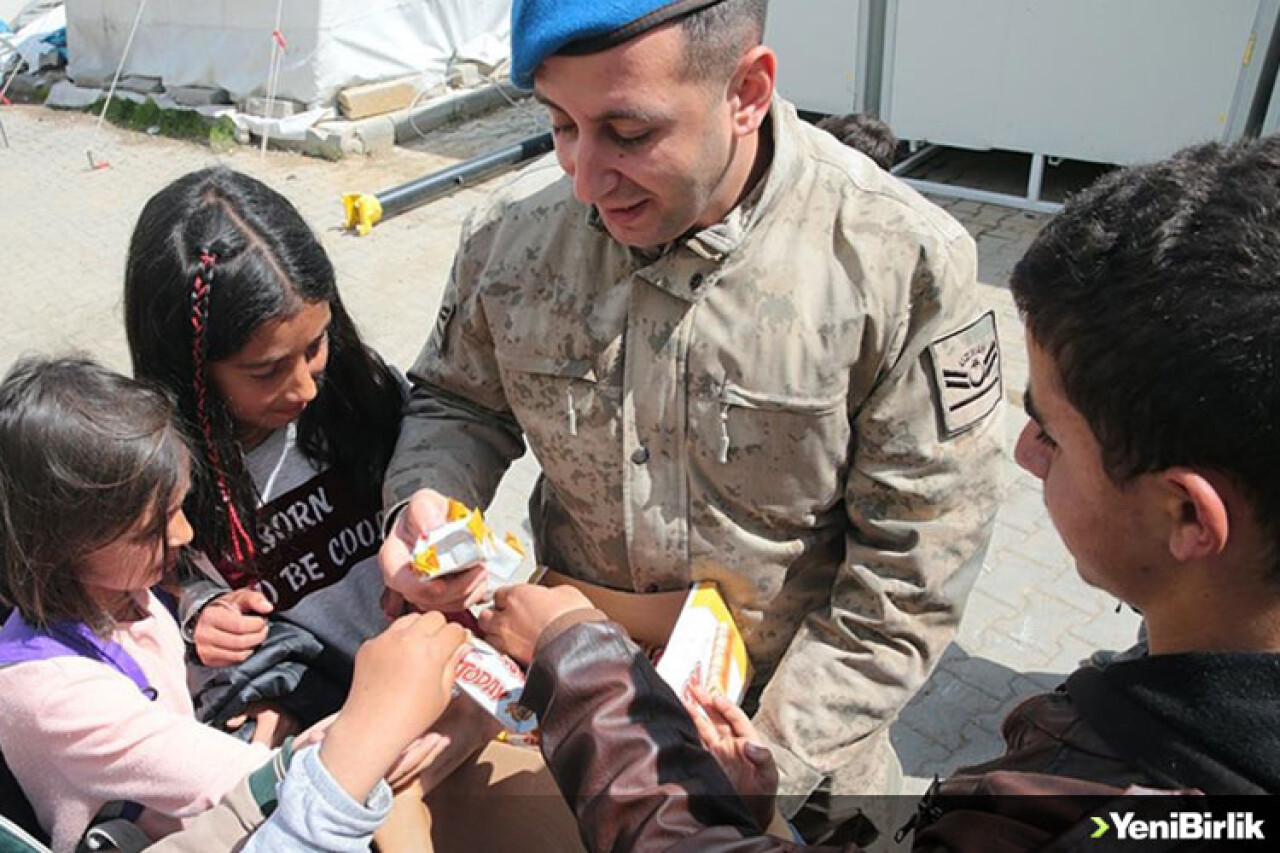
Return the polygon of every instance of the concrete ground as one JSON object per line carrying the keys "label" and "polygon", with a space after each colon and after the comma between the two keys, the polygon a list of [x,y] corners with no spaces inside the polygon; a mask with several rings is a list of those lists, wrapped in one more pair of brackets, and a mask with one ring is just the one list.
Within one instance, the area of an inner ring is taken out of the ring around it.
{"label": "concrete ground", "polygon": [[[128,371],[121,306],[121,285],[129,235],[144,201],[174,177],[219,162],[258,177],[290,197],[319,234],[337,269],[344,298],[369,342],[395,364],[406,368],[430,330],[464,216],[484,196],[484,187],[468,189],[383,224],[361,239],[341,231],[341,194],[348,191],[374,192],[407,181],[537,130],[536,113],[428,134],[410,149],[399,148],[383,156],[330,163],[290,154],[243,149],[219,157],[205,147],[96,126],[92,117],[17,105],[0,109],[10,145],[0,155],[0,372],[23,354],[85,350],[117,369]],[[1094,649],[1128,647],[1137,633],[1137,617],[1080,581],[1045,512],[1038,483],[1008,463],[1008,493],[983,572],[976,585],[958,637],[934,675],[892,728],[911,791],[922,791],[933,776],[1001,753],[1000,720],[1023,696],[1053,687]],[[982,289],[997,314],[1004,353],[1010,448],[1024,421],[1019,403],[1027,372],[1023,333],[1007,288],[1008,272],[1046,218],[991,205],[938,199],[976,236]],[[527,457],[509,474],[489,515],[498,528],[528,531],[523,502],[537,471]],[[111,166],[94,172],[88,167],[88,150]]]}

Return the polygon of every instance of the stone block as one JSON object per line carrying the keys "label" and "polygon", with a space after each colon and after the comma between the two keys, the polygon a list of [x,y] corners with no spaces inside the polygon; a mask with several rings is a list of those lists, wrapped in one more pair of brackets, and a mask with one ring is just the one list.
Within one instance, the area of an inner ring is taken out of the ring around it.
{"label": "stone block", "polygon": [[254,116],[275,119],[285,118],[305,111],[305,104],[291,100],[278,98],[269,101],[266,97],[248,97],[238,106],[241,112]]}
{"label": "stone block", "polygon": [[348,88],[339,93],[337,99],[340,110],[346,118],[354,120],[380,115],[410,107],[418,96],[420,91],[415,78],[403,78],[396,80],[385,81]]}
{"label": "stone block", "polygon": [[352,123],[354,135],[359,144],[358,149],[368,155],[380,154],[389,151],[396,145],[396,124],[390,116],[377,116]]}
{"label": "stone block", "polygon": [[312,127],[307,130],[305,139],[302,146],[303,153],[307,155],[335,161],[343,159],[347,153],[344,146],[344,138],[341,132],[330,128]]}
{"label": "stone block", "polygon": [[226,89],[194,86],[188,87],[171,87],[166,90],[168,95],[176,102],[184,106],[196,107],[228,104],[233,103]]}
{"label": "stone block", "polygon": [[106,95],[102,90],[95,88],[83,88],[65,80],[54,84],[51,88],[45,103],[48,107],[67,109],[82,109],[91,105]]}
{"label": "stone block", "polygon": [[119,90],[134,92],[141,94],[157,94],[163,91],[164,87],[160,78],[136,75],[122,77],[118,85]]}

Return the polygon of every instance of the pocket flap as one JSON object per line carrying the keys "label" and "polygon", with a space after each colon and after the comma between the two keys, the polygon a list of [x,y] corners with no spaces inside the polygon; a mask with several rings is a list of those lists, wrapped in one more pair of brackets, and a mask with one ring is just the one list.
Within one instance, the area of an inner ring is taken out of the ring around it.
{"label": "pocket flap", "polygon": [[498,357],[499,363],[505,368],[519,372],[584,380],[590,382],[599,382],[593,361],[586,359],[574,359],[538,354],[499,352]]}
{"label": "pocket flap", "polygon": [[781,394],[751,391],[726,379],[722,389],[722,402],[727,405],[767,411],[789,412],[807,414],[822,414],[836,410],[844,403],[846,396],[844,391],[818,395]]}

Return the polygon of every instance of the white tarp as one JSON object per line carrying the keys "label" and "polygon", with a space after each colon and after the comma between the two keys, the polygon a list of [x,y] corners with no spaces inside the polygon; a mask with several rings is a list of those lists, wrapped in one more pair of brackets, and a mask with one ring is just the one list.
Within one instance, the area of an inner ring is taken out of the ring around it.
{"label": "white tarp", "polygon": [[[328,105],[339,91],[352,85],[422,74],[424,89],[444,81],[451,58],[496,65],[508,57],[511,0],[283,0],[281,31],[287,44],[275,96],[313,105]],[[148,0],[123,75],[160,78],[166,87],[195,86],[226,89],[235,100],[267,94],[277,4],[268,0]],[[118,64],[141,0],[69,0],[67,7],[69,77],[81,86],[108,83]]]}
{"label": "white tarp", "polygon": [[27,0],[0,0],[0,22],[4,22],[10,29],[14,29],[14,23],[17,16],[27,4]]}
{"label": "white tarp", "polygon": [[[63,7],[56,7],[35,16],[14,34],[8,37],[8,42],[13,48],[17,56],[26,63],[26,69],[39,69],[39,57],[52,49],[43,41],[45,37],[65,27],[65,11]],[[7,55],[0,54],[0,67],[4,67],[10,59]]]}

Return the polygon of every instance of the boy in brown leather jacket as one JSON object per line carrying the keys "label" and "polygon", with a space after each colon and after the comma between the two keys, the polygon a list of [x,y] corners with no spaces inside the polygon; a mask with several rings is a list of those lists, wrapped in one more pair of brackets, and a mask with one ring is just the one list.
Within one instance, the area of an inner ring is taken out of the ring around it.
{"label": "boy in brown leather jacket", "polygon": [[[1013,273],[1012,289],[1026,326],[1031,369],[1025,404],[1030,420],[1015,446],[1016,461],[1044,482],[1046,505],[1084,580],[1141,610],[1149,629],[1149,656],[1074,673],[1058,691],[1029,699],[1005,720],[1006,754],[986,764],[964,769],[931,790],[915,823],[917,849],[1010,850],[1083,842],[1098,831],[1097,809],[1128,793],[1255,794],[1280,792],[1280,325],[1280,138],[1227,147],[1212,144],[1185,150],[1165,162],[1113,172],[1069,203],[1038,237]],[[621,632],[571,590],[522,587],[502,591],[485,627],[532,666],[524,701],[541,717],[544,753],[593,850],[794,850],[797,846],[759,834],[772,772],[769,756],[753,745],[749,722],[723,703],[711,703],[708,722],[695,723]],[[969,794],[1054,794],[1048,797],[966,799]],[[1174,798],[1153,798],[1148,805],[1164,809]]]}

